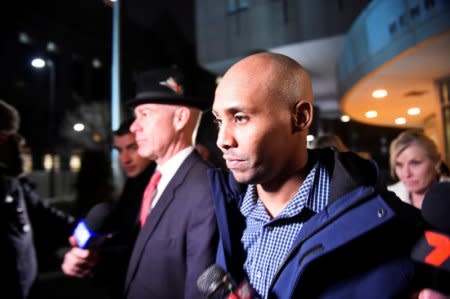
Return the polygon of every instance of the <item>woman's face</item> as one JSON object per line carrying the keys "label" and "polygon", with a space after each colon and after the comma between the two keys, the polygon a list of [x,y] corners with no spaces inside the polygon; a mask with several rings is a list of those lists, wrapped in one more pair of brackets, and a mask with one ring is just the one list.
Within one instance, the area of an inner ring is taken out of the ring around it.
{"label": "woman's face", "polygon": [[425,193],[428,189],[437,179],[438,175],[437,170],[440,163],[432,161],[426,153],[425,149],[419,145],[413,144],[401,151],[398,155],[395,161],[395,172],[398,178],[403,182],[410,193],[416,193],[421,194]]}

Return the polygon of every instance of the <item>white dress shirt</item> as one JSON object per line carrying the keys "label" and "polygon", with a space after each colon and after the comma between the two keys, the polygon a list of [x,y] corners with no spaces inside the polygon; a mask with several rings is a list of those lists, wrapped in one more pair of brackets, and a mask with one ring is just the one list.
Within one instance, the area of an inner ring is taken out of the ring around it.
{"label": "white dress shirt", "polygon": [[162,165],[157,165],[156,170],[161,171],[161,178],[157,186],[157,192],[152,200],[152,204],[151,208],[153,209],[156,204],[167,186],[181,165],[188,156],[193,152],[194,148],[193,146],[189,146],[179,152],[167,161]]}

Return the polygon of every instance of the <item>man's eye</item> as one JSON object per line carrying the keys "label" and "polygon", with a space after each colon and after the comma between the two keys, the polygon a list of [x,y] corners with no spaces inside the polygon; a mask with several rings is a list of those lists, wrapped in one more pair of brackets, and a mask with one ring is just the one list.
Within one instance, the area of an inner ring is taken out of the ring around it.
{"label": "man's eye", "polygon": [[240,123],[241,123],[247,120],[248,118],[246,116],[242,115],[236,115],[234,116],[235,122]]}

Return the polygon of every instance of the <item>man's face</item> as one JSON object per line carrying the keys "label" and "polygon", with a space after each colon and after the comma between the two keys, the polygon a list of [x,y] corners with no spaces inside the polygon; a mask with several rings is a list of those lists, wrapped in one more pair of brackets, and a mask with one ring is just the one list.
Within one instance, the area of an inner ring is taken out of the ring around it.
{"label": "man's face", "polygon": [[23,166],[24,164],[22,156],[22,148],[24,144],[24,138],[18,134],[0,134],[0,166],[6,170],[6,174],[13,176],[19,176],[23,171]]}
{"label": "man's face", "polygon": [[238,76],[230,77],[225,76],[216,91],[213,110],[219,128],[217,144],[222,151],[226,164],[238,182],[245,183],[260,184],[269,183],[279,179],[293,149],[292,144],[293,140],[292,131],[291,114],[287,104],[282,105],[277,102],[283,99],[277,99],[270,95],[264,85],[263,80],[259,81]]}
{"label": "man's face", "polygon": [[149,159],[141,157],[138,153],[138,146],[135,140],[134,134],[131,133],[120,136],[114,136],[114,147],[118,150],[119,154],[119,159],[121,166],[127,177],[132,178],[136,177],[144,171],[151,162]]}
{"label": "man's face", "polygon": [[135,120],[129,129],[135,134],[139,155],[148,159],[156,161],[158,163],[165,160],[168,155],[170,155],[169,149],[176,133],[174,126],[174,119],[173,115],[175,110],[174,106],[154,103],[138,105],[135,109]]}

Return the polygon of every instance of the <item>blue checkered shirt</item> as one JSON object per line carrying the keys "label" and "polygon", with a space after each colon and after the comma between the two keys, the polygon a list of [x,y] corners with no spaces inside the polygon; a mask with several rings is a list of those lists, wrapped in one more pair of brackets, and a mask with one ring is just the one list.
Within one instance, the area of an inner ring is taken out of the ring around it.
{"label": "blue checkered shirt", "polygon": [[253,287],[262,298],[267,298],[269,287],[278,268],[288,253],[302,227],[304,222],[311,216],[311,212],[318,213],[327,205],[328,201],[330,181],[330,177],[323,164],[318,161],[314,166],[293,198],[277,217],[272,219],[267,212],[261,200],[258,199],[255,185],[249,185],[239,212],[246,218],[246,226],[241,241],[247,253],[247,258],[244,264],[244,268]]}

